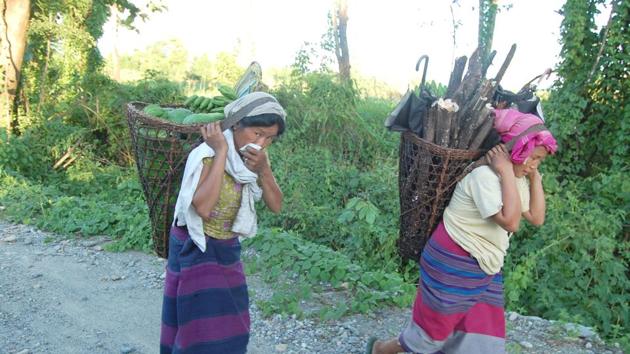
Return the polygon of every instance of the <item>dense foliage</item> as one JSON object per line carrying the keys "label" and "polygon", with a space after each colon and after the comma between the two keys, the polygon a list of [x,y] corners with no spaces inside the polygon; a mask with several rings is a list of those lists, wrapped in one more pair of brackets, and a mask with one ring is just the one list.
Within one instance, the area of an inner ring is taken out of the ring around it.
{"label": "dense foliage", "polygon": [[[211,91],[217,83],[233,84],[242,69],[235,64],[234,57],[224,53],[215,58],[199,57],[183,65],[183,50],[170,57],[156,45],[121,59],[123,69],[141,68],[122,83],[109,78],[95,46],[112,4],[138,12],[136,7],[125,1],[69,1],[35,1],[23,81],[25,96],[20,112],[20,134],[0,133],[0,217],[66,234],[85,236],[107,234],[114,239],[110,249],[151,249],[147,211],[133,163],[122,105],[135,100],[156,103],[181,102],[186,95]],[[341,82],[325,63],[316,66],[311,52],[303,51],[297,56],[295,66],[274,76],[273,92],[289,112],[288,133],[270,148],[271,163],[286,197],[283,213],[277,216],[261,209],[261,235],[246,244],[256,253],[248,262],[248,272],[263,270],[267,280],[281,283],[276,296],[260,305],[264,311],[306,314],[299,302],[327,286],[354,297],[334,310],[315,313],[326,320],[354,312],[366,312],[384,303],[408,306],[413,298],[416,266],[400,267],[395,246],[398,229],[398,135],[384,130],[382,121],[396,103],[392,90],[353,74],[354,82]],[[559,140],[560,151],[543,165],[548,211],[543,228],[525,227],[514,237],[505,271],[508,308],[557,319],[576,320],[597,327],[604,335],[629,341],[630,303],[628,210],[630,205],[630,182],[627,177],[630,115],[628,100],[628,1],[615,0],[606,4],[614,7],[608,25],[598,32],[593,21],[604,0],[568,0],[563,8],[562,61],[557,69],[560,78],[545,104],[547,122]],[[296,279],[283,279],[288,269],[297,273]],[[435,92],[444,87],[431,82]],[[179,49],[177,41],[165,43]]]}
{"label": "dense foliage", "polygon": [[630,260],[630,241],[628,225],[628,215],[630,203],[629,157],[630,115],[628,97],[630,86],[628,71],[628,31],[630,4],[626,1],[613,1],[611,16],[606,26],[597,34],[593,18],[604,1],[568,0],[563,8],[562,39],[562,61],[557,69],[560,79],[556,84],[545,107],[550,127],[558,139],[560,148],[558,154],[545,163],[548,213],[545,225],[538,230],[528,229],[518,235],[511,247],[511,265],[507,267],[508,299],[510,305],[549,317],[580,320],[596,324],[606,334],[620,334],[630,326],[630,281],[627,273]]}

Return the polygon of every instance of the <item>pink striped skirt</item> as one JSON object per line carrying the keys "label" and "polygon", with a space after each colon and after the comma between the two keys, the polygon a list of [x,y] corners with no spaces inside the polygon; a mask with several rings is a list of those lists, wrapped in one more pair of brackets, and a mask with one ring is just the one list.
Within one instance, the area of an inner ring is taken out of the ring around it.
{"label": "pink striped skirt", "polygon": [[505,328],[502,274],[488,275],[481,270],[477,261],[451,239],[441,222],[423,250],[420,261],[420,280],[411,320],[398,339],[405,350],[415,353],[451,353],[482,354],[505,353]]}

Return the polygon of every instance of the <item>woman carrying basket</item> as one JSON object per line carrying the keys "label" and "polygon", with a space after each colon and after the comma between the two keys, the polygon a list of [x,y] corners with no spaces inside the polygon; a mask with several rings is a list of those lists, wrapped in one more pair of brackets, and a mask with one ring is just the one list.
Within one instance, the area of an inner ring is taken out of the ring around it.
{"label": "woman carrying basket", "polygon": [[255,202],[262,198],[270,210],[280,212],[283,196],[270,167],[266,149],[285,129],[285,112],[275,98],[266,93],[255,92],[241,97],[225,107],[226,118],[221,122],[212,123],[200,128],[205,141],[192,151],[188,157],[176,205],[173,225],[170,232],[168,262],[166,270],[160,345],[162,353],[245,353],[249,339],[250,324],[248,291],[240,257],[241,247],[238,236],[247,237],[256,235],[257,225]]}
{"label": "woman carrying basket", "polygon": [[494,127],[501,137],[502,143],[513,146],[510,151],[503,145],[498,145],[489,151],[485,157],[487,164],[476,168],[459,182],[440,223],[425,246],[420,259],[420,280],[410,322],[398,337],[384,342],[371,337],[365,354],[380,354],[404,352],[423,353],[445,353],[488,354],[505,352],[505,329],[502,268],[511,235],[518,229],[521,217],[535,225],[542,225],[545,217],[545,205],[541,174],[537,170],[547,155],[555,153],[557,145],[551,133],[542,125],[543,121],[536,115],[522,113],[513,109],[496,109]]}

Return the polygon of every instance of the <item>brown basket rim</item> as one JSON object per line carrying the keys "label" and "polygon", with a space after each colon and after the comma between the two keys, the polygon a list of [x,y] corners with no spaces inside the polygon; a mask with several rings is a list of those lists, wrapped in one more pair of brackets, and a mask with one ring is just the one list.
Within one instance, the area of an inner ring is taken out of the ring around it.
{"label": "brown basket rim", "polygon": [[405,137],[411,140],[419,145],[423,145],[426,149],[433,153],[437,155],[449,155],[456,156],[462,159],[473,159],[483,153],[484,153],[484,150],[457,149],[445,147],[436,144],[428,141],[420,137],[416,134],[410,131],[406,131],[402,133]]}
{"label": "brown basket rim", "polygon": [[[199,133],[199,128],[205,124],[178,124],[173,122],[148,115],[136,106],[146,107],[149,103],[138,101],[132,101],[127,103],[127,107],[128,113],[132,113],[144,123],[144,124],[158,128],[165,128],[171,131],[182,133]],[[179,104],[168,104],[159,106],[164,107],[169,107],[176,108],[185,106]]]}

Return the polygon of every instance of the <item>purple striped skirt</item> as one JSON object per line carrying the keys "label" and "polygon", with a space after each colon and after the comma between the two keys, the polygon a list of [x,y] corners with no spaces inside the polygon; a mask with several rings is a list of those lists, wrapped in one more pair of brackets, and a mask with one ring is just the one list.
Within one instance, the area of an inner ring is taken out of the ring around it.
{"label": "purple striped skirt", "polygon": [[452,240],[442,223],[440,223],[422,252],[420,262],[420,280],[410,323],[399,336],[400,345],[407,351],[416,353],[493,354],[505,353],[505,330],[503,287],[503,274],[488,275],[481,269],[477,261],[467,252]]}
{"label": "purple striped skirt", "polygon": [[161,353],[235,353],[246,353],[249,338],[250,324],[248,291],[242,264],[240,258],[241,245],[237,238],[222,240],[206,237],[206,253],[201,252],[191,239],[185,227],[172,227],[170,232],[168,261],[166,271],[162,316],[160,347]]}

